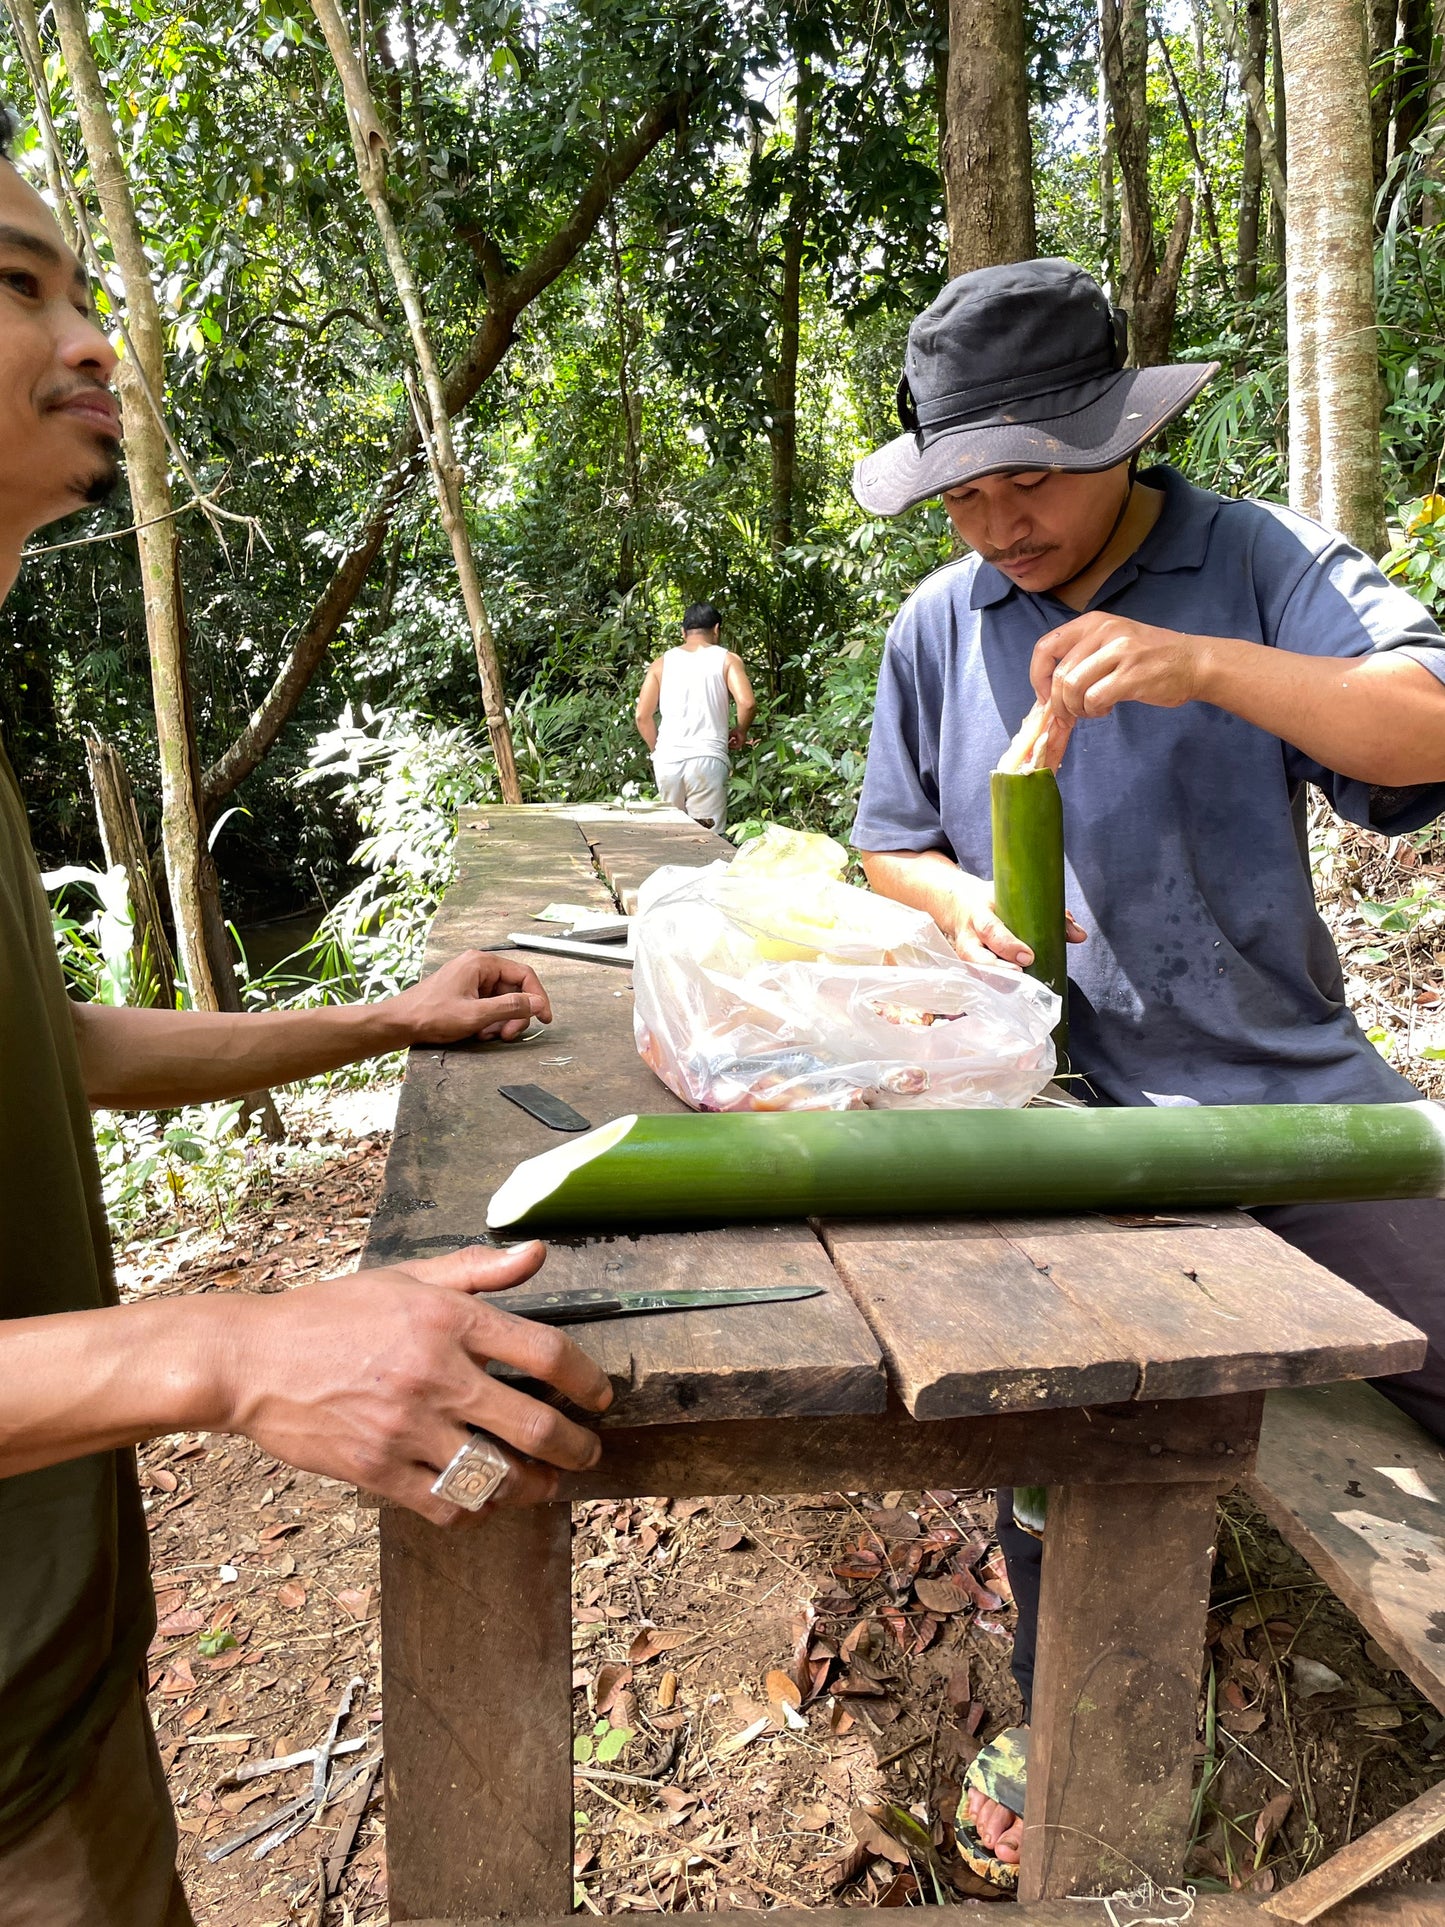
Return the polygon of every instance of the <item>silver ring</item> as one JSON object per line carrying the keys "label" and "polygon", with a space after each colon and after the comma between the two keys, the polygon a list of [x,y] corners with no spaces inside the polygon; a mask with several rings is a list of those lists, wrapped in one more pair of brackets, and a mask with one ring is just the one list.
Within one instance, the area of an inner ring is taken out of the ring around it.
{"label": "silver ring", "polygon": [[495,1496],[512,1470],[514,1461],[484,1433],[474,1432],[471,1438],[458,1451],[431,1487],[432,1494],[468,1511],[479,1511]]}

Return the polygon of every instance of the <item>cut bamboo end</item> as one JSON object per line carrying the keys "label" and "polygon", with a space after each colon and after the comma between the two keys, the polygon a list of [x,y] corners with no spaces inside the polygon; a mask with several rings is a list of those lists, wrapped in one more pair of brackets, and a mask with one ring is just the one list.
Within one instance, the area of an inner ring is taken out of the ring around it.
{"label": "cut bamboo end", "polygon": [[623,1141],[638,1122],[636,1114],[624,1116],[519,1164],[493,1195],[487,1213],[488,1230],[504,1229],[519,1222],[565,1184],[566,1180]]}

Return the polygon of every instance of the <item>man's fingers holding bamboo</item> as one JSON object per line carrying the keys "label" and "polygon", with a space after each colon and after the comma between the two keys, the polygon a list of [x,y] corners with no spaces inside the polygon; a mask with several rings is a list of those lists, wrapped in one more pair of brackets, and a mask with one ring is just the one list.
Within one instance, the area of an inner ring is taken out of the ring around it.
{"label": "man's fingers holding bamboo", "polygon": [[1097,718],[1107,714],[1122,701],[1137,701],[1161,707],[1177,707],[1198,695],[1201,660],[1195,637],[1097,611],[1080,616],[1045,635],[1034,647],[1029,674],[1035,694],[1061,719]]}

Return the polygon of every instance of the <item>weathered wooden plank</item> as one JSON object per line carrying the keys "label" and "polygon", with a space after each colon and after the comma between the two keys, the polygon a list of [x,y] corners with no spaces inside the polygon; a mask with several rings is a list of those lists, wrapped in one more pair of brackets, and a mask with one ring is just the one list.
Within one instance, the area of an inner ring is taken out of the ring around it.
{"label": "weathered wooden plank", "polygon": [[604,1456],[597,1468],[563,1477],[562,1496],[577,1501],[648,1494],[667,1497],[833,1490],[1049,1484],[1066,1480],[1079,1483],[1213,1483],[1223,1491],[1252,1464],[1262,1399],[1257,1393],[1212,1400],[1183,1400],[1068,1411],[1026,1412],[920,1423],[896,1408],[880,1416],[659,1425],[604,1425]]}
{"label": "weathered wooden plank", "polygon": [[1258,1461],[1245,1486],[1279,1530],[1437,1708],[1445,1710],[1445,1450],[1372,1386],[1346,1384],[1309,1390],[1272,1393],[1267,1400]]}
{"label": "weathered wooden plank", "polygon": [[1445,1782],[1441,1783],[1343,1848],[1266,1904],[1266,1912],[1286,1921],[1310,1924],[1445,1830]]}
{"label": "weathered wooden plank", "polygon": [[385,1700],[388,1897],[393,1922],[476,1913],[492,1916],[567,1912],[572,1900],[570,1508],[558,1504],[490,1515],[479,1531],[441,1532],[410,1513],[387,1507],[381,1519],[382,1653]]}
{"label": "weathered wooden plank", "polygon": [[[810,1284],[818,1296],[776,1305],[666,1315],[582,1328],[578,1339],[608,1372],[617,1391],[614,1422],[640,1424],[753,1416],[875,1412],[887,1403],[884,1363],[864,1321],[808,1227],[762,1225],[691,1234],[562,1242],[553,1246],[538,1290]],[[596,1124],[629,1112],[682,1109],[635,1053],[630,980],[615,968],[550,958],[541,973],[553,1002],[554,1023],[529,1041],[412,1052],[381,1196],[364,1258],[368,1266],[433,1253],[485,1238],[485,1211],[491,1193],[518,1161],[557,1145],[559,1137],[498,1095],[501,1083],[540,1082]],[[567,879],[546,868],[567,846],[555,840],[556,824],[523,817],[518,839],[545,851],[528,874],[529,903],[567,897]],[[462,865],[469,886],[486,867],[468,857]]]}
{"label": "weathered wooden plank", "polygon": [[527,923],[549,900],[582,903],[601,909],[614,908],[611,892],[596,871],[586,839],[578,825],[560,814],[524,808],[463,811],[456,843],[456,876],[446,891],[428,938],[427,963],[433,967],[461,949],[505,944],[509,932]]}
{"label": "weathered wooden plank", "polygon": [[821,1230],[835,1265],[867,1317],[906,1405],[919,1418],[1121,1400],[1197,1396],[1386,1373],[1417,1364],[1425,1343],[1417,1332],[1241,1214],[1222,1213],[1209,1220],[1122,1226],[1103,1217],[826,1223]]}
{"label": "weathered wooden plank", "polygon": [[1113,1892],[1146,1876],[1163,1885],[1179,1880],[1188,1837],[1197,1699],[1217,1514],[1215,1486],[1071,1485],[1049,1487],[1040,1602],[1039,1647],[1019,1892],[1024,1900]]}
{"label": "weathered wooden plank", "polygon": [[1124,1337],[1101,1326],[991,1224],[976,1218],[933,1223],[885,1221],[828,1222],[821,1228],[827,1250],[879,1341],[895,1387],[910,1412],[919,1419],[1112,1403],[1134,1398],[1141,1377],[1135,1350]]}
{"label": "weathered wooden plank", "polygon": [[681,811],[631,820],[579,810],[578,822],[589,843],[595,860],[628,915],[635,913],[638,887],[653,870],[666,864],[700,867],[718,859],[730,860],[736,849],[726,838],[691,821]]}
{"label": "weathered wooden plank", "polygon": [[1001,1232],[1075,1304],[1138,1348],[1139,1396],[1166,1397],[1339,1381],[1412,1368],[1422,1362],[1426,1343],[1418,1332],[1242,1213],[1210,1214],[1211,1222],[1123,1228],[1102,1217],[998,1219]]}
{"label": "weathered wooden plank", "polygon": [[[1445,1920],[1445,1885],[1423,1884],[1377,1892],[1343,1904],[1329,1927],[1441,1927]],[[1176,1913],[1179,1921],[1191,1927],[1269,1927],[1259,1899],[1245,1896],[1197,1894],[1190,1914]],[[1025,1903],[1009,1907],[1004,1917],[1009,1927],[1097,1927],[1095,1915],[1102,1921],[1102,1910],[1083,1909],[1077,1901],[1057,1900]],[[837,1906],[812,1909],[778,1909],[767,1912],[768,1927],[856,1927],[857,1906]],[[1000,1915],[993,1903],[964,1901],[935,1910],[936,1927],[999,1927]],[[709,1927],[757,1927],[756,1911],[724,1909],[705,1915]],[[476,1917],[415,1923],[413,1927],[495,1927],[493,1922]],[[514,1927],[575,1927],[576,1914],[518,1923]],[[1115,1911],[1121,1927],[1137,1917],[1138,1910],[1122,1906]],[[1174,1918],[1177,1910],[1172,1906],[1164,1918]],[[682,1920],[704,1917],[683,1913]]]}

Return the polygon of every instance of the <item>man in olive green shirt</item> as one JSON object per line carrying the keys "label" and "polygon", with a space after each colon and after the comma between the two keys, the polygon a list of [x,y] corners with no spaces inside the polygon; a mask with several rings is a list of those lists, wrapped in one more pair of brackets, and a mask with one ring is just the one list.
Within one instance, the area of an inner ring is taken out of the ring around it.
{"label": "man in olive green shirt", "polygon": [[[586,1410],[603,1410],[611,1394],[601,1371],[562,1334],[490,1307],[479,1294],[521,1281],[542,1263],[543,1248],[478,1249],[263,1296],[238,1293],[117,1305],[88,1107],[166,1107],[237,1095],[409,1045],[512,1037],[551,1009],[536,976],[512,959],[469,952],[402,995],[372,1006],[247,1016],[77,1006],[66,999],[19,793],[0,752],[0,1927],[182,1927],[191,1919],[174,1870],[175,1829],[139,1682],[155,1622],[133,1448],[142,1439],[181,1430],[241,1433],[292,1465],[367,1486],[445,1526],[469,1516],[432,1495],[433,1482],[478,1427],[524,1452],[507,1496],[520,1503],[550,1497],[558,1467],[595,1463],[597,1437],[487,1374],[494,1357],[553,1384]],[[109,389],[117,358],[93,320],[86,279],[44,204],[7,161],[0,161],[0,597],[14,585],[24,543],[39,526],[104,498],[117,477],[118,415]]]}

